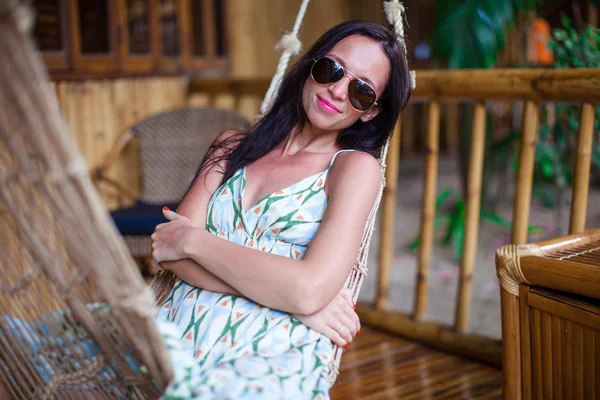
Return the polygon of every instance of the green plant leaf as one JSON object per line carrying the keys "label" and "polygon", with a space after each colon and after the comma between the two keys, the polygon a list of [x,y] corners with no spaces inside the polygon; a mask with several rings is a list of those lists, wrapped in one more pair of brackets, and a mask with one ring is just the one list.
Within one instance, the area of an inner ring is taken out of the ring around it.
{"label": "green plant leaf", "polygon": [[572,28],[571,21],[564,13],[561,13],[561,24],[566,28]]}
{"label": "green plant leaf", "polygon": [[453,242],[454,256],[456,261],[460,261],[462,257],[463,253],[464,223],[465,225],[464,216],[464,208],[461,210],[459,210],[459,215],[456,227],[455,226],[453,237]]}
{"label": "green plant leaf", "polygon": [[511,231],[512,227],[512,223],[499,215],[495,213],[489,212],[482,212],[481,214],[481,218],[488,221],[493,223],[509,231]]}
{"label": "green plant leaf", "polygon": [[440,0],[437,4],[437,21],[432,38],[432,43],[435,56],[447,60],[449,69],[463,68],[485,68],[495,65],[497,58],[497,53],[505,47],[506,28],[514,23],[514,0]]}
{"label": "green plant leaf", "polygon": [[436,200],[436,210],[439,210],[441,207],[446,201],[453,193],[453,189],[449,188],[446,188],[446,189],[442,191]]}

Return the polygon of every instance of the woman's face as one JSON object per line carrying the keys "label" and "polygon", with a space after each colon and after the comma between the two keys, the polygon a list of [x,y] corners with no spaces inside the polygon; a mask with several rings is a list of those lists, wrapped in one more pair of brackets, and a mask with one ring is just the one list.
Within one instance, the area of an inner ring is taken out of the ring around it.
{"label": "woman's face", "polygon": [[[369,111],[358,111],[351,106],[348,100],[348,85],[354,77],[346,73],[341,80],[329,85],[321,85],[317,83],[309,76],[304,86],[302,97],[303,106],[309,120],[313,126],[326,130],[342,130],[354,124],[359,118],[365,122],[375,117],[380,110],[378,106],[373,106]],[[388,58],[377,42],[367,37],[359,35],[353,35],[347,37],[339,42],[325,55],[335,60],[350,73],[367,83],[376,91],[378,103],[387,83],[391,66]]]}

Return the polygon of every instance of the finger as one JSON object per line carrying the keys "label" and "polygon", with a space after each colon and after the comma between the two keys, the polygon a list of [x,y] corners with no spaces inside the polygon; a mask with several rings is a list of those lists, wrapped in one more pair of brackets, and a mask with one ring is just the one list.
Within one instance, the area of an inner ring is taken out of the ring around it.
{"label": "finger", "polygon": [[155,249],[154,248],[151,254],[152,258],[153,259],[158,263],[160,263],[162,261],[158,256],[159,254],[157,250]]}
{"label": "finger", "polygon": [[326,326],[324,330],[325,330],[324,335],[328,338],[334,343],[340,347],[344,347],[349,343],[343,339],[335,330],[328,326]]}
{"label": "finger", "polygon": [[354,325],[355,329],[355,332],[354,337],[359,332],[361,327],[360,320],[356,312],[350,308],[346,307],[344,310],[345,315],[351,320]]}
{"label": "finger", "polygon": [[353,296],[351,292],[351,291],[346,288],[343,288],[340,292],[340,293],[345,300],[346,298],[346,300],[352,309],[355,309],[355,304],[353,300]]}
{"label": "finger", "polygon": [[175,212],[170,210],[165,206],[163,209],[163,214],[169,221],[188,219],[185,217],[180,215]]}
{"label": "finger", "polygon": [[151,266],[156,269],[158,270],[162,270],[163,269],[160,265],[156,260],[157,259],[152,258],[150,262]]}
{"label": "finger", "polygon": [[349,342],[351,342],[356,335],[357,327],[354,321],[344,313],[338,316],[340,323],[343,324],[344,328],[342,331],[341,336]]}

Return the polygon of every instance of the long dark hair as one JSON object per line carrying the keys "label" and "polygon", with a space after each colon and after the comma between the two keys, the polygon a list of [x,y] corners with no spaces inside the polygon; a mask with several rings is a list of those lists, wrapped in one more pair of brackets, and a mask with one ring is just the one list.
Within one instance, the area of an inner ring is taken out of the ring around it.
{"label": "long dark hair", "polygon": [[[211,146],[198,171],[197,176],[206,168],[222,161],[226,162],[222,184],[233,176],[237,170],[255,161],[268,153],[281,143],[295,129],[300,132],[307,120],[302,101],[303,87],[310,74],[311,65],[315,59],[325,55],[329,51],[341,40],[352,35],[361,35],[372,39],[377,42],[390,60],[391,70],[387,85],[379,101],[381,110],[374,118],[367,122],[358,121],[338,133],[337,144],[344,149],[353,149],[367,152],[376,157],[391,134],[400,113],[404,108],[409,99],[411,91],[411,82],[404,41],[399,39],[395,32],[378,24],[362,21],[348,21],[331,28],[299,59],[284,77],[277,96],[271,109],[249,132],[231,136],[227,139]],[[214,157],[215,152],[219,149],[223,150],[220,156]]]}

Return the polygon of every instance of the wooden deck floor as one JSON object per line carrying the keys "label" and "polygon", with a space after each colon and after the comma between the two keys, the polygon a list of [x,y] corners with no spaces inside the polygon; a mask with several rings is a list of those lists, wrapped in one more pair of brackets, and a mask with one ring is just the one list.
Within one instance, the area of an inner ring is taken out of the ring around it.
{"label": "wooden deck floor", "polygon": [[329,393],[332,399],[460,399],[500,399],[502,394],[502,378],[500,370],[475,362],[454,356],[371,329],[363,327],[360,334],[349,347],[342,359],[338,380]]}

